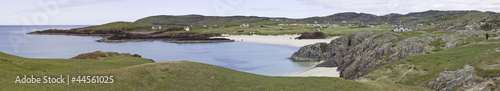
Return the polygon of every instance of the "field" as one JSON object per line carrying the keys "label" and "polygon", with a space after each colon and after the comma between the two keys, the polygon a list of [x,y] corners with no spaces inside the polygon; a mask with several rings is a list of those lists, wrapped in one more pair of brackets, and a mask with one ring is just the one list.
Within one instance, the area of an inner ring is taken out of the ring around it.
{"label": "field", "polygon": [[[344,80],[339,78],[317,77],[274,77],[252,74],[206,64],[185,61],[165,62],[156,63],[152,62],[148,59],[119,56],[111,57],[101,60],[59,59],[38,59],[24,58],[2,53],[0,53],[0,65],[2,68],[0,71],[0,90],[175,90],[196,90],[254,90],[354,90],[358,91],[377,90],[397,91],[406,90],[424,90],[417,87],[398,85],[376,82],[367,82],[365,83],[348,80]],[[25,75],[38,77],[47,76],[58,77],[59,75],[82,76],[114,76],[114,83],[102,84],[80,83],[71,83],[70,85],[62,84],[49,84],[37,83],[25,84],[15,83],[16,77]]]}
{"label": "field", "polygon": [[[328,36],[339,36],[353,33],[363,31],[389,31],[393,30],[393,28],[388,26],[389,25],[382,25],[373,27],[355,28],[351,28],[356,26],[352,25],[354,26],[339,26],[335,27],[329,26],[327,28],[323,28],[311,26],[288,26],[268,25],[270,26],[265,26],[265,28],[261,28],[260,26],[255,26],[255,28],[241,27],[237,26],[233,27],[221,28],[213,28],[209,29],[199,28],[192,30],[193,32],[208,33],[218,33],[222,34],[241,35],[250,35],[254,34],[259,35],[275,35],[296,34],[301,34],[304,32],[310,32],[319,31],[324,33]],[[239,31],[244,31],[242,32],[237,32]]]}

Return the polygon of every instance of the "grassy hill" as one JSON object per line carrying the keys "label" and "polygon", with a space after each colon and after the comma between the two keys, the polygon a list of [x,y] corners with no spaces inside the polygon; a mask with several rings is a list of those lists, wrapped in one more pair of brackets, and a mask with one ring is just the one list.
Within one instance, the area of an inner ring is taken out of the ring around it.
{"label": "grassy hill", "polygon": [[[154,26],[158,26],[156,25],[141,23],[127,22],[121,21],[116,21],[118,22],[113,22],[100,25],[94,26],[92,26],[80,28],[73,29],[78,31],[93,30],[119,30],[127,32],[134,31],[157,31],[160,29],[154,30],[150,27]],[[161,25],[163,29],[174,27],[176,27],[177,26],[169,25]]]}
{"label": "grassy hill", "polygon": [[[60,59],[38,59],[24,58],[2,53],[0,53],[0,85],[0,90],[175,90],[259,90],[354,90],[358,91],[363,90],[387,90],[391,91],[412,90],[424,90],[411,86],[397,85],[375,82],[362,83],[349,80],[343,80],[338,78],[318,77],[274,77],[252,74],[206,64],[185,61],[167,62],[154,63],[147,59],[132,57],[117,56],[107,58],[103,60]],[[17,76],[23,76],[26,75],[33,75],[36,77],[49,76],[58,77],[59,75],[82,76],[114,76],[114,83],[108,84],[70,83],[70,85],[62,84],[24,84],[14,83]]]}
{"label": "grassy hill", "polygon": [[151,24],[160,25],[200,25],[198,26],[205,25],[213,26],[215,25],[236,26],[238,26],[243,23],[248,23],[257,25],[268,24],[274,24],[275,22],[269,19],[279,19],[283,20],[283,21],[279,21],[280,23],[293,22],[295,21],[284,21],[285,20],[289,20],[291,19],[281,18],[271,18],[267,17],[247,16],[212,16],[192,15],[182,15],[178,16],[168,15],[159,15],[157,16],[152,16],[139,19],[134,22],[139,23]]}
{"label": "grassy hill", "polygon": [[[477,82],[480,82],[500,76],[500,67],[494,67],[491,65],[499,64],[500,60],[498,57],[500,53],[495,51],[500,49],[499,43],[494,45],[486,45],[464,46],[440,51],[430,54],[418,55],[407,58],[401,60],[384,66],[370,73],[362,78],[368,79],[377,82],[382,82],[387,83],[407,85],[416,86],[426,86],[430,82],[436,80],[440,74],[438,73],[445,71],[457,70],[462,68],[466,65],[470,65],[474,67],[475,71],[473,76],[477,79]],[[495,80],[494,79],[495,83],[500,83],[500,80]]]}

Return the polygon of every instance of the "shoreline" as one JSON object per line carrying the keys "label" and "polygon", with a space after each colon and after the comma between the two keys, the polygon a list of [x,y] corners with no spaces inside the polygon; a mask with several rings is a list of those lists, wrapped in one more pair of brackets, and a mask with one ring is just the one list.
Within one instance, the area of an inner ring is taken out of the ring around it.
{"label": "shoreline", "polygon": [[235,40],[235,42],[248,42],[257,43],[274,44],[291,46],[298,47],[302,47],[308,45],[317,43],[324,42],[328,43],[334,39],[339,38],[339,36],[332,37],[328,37],[325,39],[296,39],[294,38],[301,36],[299,35],[231,35],[223,34],[223,35],[216,37],[211,37],[214,38],[225,38],[233,40]]}
{"label": "shoreline", "polygon": [[[233,40],[235,40],[235,42],[245,42],[260,43],[271,44],[284,45],[298,47],[302,47],[308,45],[317,43],[324,42],[328,43],[334,39],[339,38],[339,36],[331,37],[329,37],[325,39],[303,39],[299,40],[294,38],[301,36],[299,35],[268,35],[270,36],[264,35],[231,35],[223,34],[222,36],[212,38],[227,38]],[[337,71],[337,67],[314,67],[318,64],[322,62],[316,62],[316,64],[298,74],[291,76],[294,77],[339,77],[341,73]]]}
{"label": "shoreline", "polygon": [[325,61],[319,61],[321,62],[316,62],[314,66],[312,66],[309,68],[298,74],[294,75],[294,77],[340,77],[340,72],[338,71],[337,70],[338,67],[314,67],[317,65]]}

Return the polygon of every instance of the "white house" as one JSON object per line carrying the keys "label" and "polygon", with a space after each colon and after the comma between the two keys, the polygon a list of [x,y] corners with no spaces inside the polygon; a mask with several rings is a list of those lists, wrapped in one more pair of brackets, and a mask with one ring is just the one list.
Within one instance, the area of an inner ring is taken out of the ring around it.
{"label": "white house", "polygon": [[187,27],[183,30],[187,31],[190,31],[189,27]]}
{"label": "white house", "polygon": [[162,29],[162,27],[160,26],[152,26],[152,29]]}
{"label": "white house", "polygon": [[248,22],[247,24],[243,23],[243,24],[239,26],[241,27],[248,27],[249,26]]}
{"label": "white house", "polygon": [[412,28],[411,27],[401,26],[396,26],[396,28],[395,26],[393,31],[412,31]]}

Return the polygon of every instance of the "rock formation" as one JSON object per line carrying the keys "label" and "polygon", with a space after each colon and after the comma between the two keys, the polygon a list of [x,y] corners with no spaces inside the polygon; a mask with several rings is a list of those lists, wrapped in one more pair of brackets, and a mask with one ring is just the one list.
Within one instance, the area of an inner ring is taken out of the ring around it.
{"label": "rock formation", "polygon": [[484,37],[482,34],[476,31],[465,30],[461,31],[458,31],[452,36],[441,37],[426,33],[416,36],[410,36],[399,33],[391,32],[360,32],[343,36],[332,41],[328,44],[324,43],[319,43],[305,46],[301,48],[289,58],[295,61],[324,61],[323,63],[316,65],[319,67],[337,67],[340,72],[340,77],[347,79],[355,79],[365,75],[374,70],[384,65],[415,55],[430,53],[437,48],[432,43],[441,40],[442,44],[448,43],[447,49],[448,48],[456,47],[466,41],[458,41],[458,40],[470,38]]}
{"label": "rock formation", "polygon": [[234,40],[232,40],[225,38],[212,38],[208,39],[181,39],[169,41],[169,43],[213,43],[228,42],[234,42]]}
{"label": "rock formation", "polygon": [[82,35],[95,36],[110,35],[120,33],[122,33],[122,30],[79,30],[75,29],[67,30],[50,29],[49,30],[39,31],[31,32],[27,34],[41,34],[58,35]]}
{"label": "rock formation", "polygon": [[[96,41],[99,42],[114,43],[125,42],[132,42],[145,41],[164,40],[192,40],[205,41],[203,40],[212,41],[211,38],[211,37],[220,36],[220,34],[208,33],[204,34],[202,33],[198,33],[184,32],[184,33],[164,34],[137,34],[125,33],[121,33],[110,36],[104,37],[103,39],[99,40]],[[217,40],[224,40],[222,39],[214,39]],[[231,41],[226,41],[229,42],[233,42]]]}
{"label": "rock formation", "polygon": [[438,78],[434,81],[429,83],[428,87],[431,89],[435,89],[441,91],[450,91],[456,88],[464,87],[468,87],[473,85],[474,83],[474,79],[472,74],[473,74],[475,70],[474,69],[472,66],[467,65],[462,69],[461,69],[453,71],[445,71],[438,74],[440,74]]}
{"label": "rock formation", "polygon": [[322,32],[311,32],[313,33],[309,32],[306,32],[302,33],[302,35],[294,39],[325,39],[326,37],[326,35]]}

